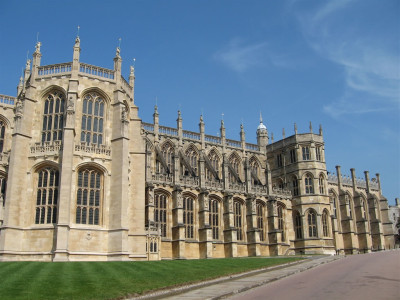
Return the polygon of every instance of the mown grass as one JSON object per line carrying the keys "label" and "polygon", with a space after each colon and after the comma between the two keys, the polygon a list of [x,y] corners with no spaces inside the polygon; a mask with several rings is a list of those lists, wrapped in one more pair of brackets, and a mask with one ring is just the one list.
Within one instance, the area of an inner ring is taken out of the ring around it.
{"label": "mown grass", "polygon": [[141,262],[69,262],[65,263],[35,262],[0,262],[0,299],[107,299],[120,298],[128,295],[141,294],[147,291],[204,280],[241,272],[290,262],[301,259],[296,257],[287,257],[283,258],[234,258],[199,260],[184,260]]}

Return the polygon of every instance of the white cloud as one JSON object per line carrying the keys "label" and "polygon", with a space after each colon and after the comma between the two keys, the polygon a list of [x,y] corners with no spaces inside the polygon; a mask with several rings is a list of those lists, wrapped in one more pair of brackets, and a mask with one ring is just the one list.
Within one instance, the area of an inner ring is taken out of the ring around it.
{"label": "white cloud", "polygon": [[292,69],[305,64],[305,62],[300,60],[290,53],[285,53],[281,51],[276,51],[271,48],[268,43],[263,41],[249,44],[245,44],[243,40],[238,38],[235,38],[229,42],[228,45],[214,54],[214,59],[222,63],[231,69],[237,72],[242,72],[250,70],[254,68],[266,67],[271,66],[279,68],[287,68]]}
{"label": "white cloud", "polygon": [[[324,107],[323,111],[334,117],[344,114],[360,114],[380,111],[381,103],[395,103],[397,108],[400,101],[400,61],[398,43],[394,46],[389,41],[396,37],[396,30],[388,31],[371,30],[368,18],[364,16],[357,18],[362,10],[356,5],[365,4],[360,1],[350,0],[328,1],[313,11],[296,11],[304,36],[312,49],[321,56],[342,67],[346,86],[345,94],[339,99]],[[367,107],[360,108],[360,98],[366,95],[370,100]],[[382,35],[388,35],[389,38],[382,38]],[[352,93],[352,97],[348,97],[348,93]]]}
{"label": "white cloud", "polygon": [[263,42],[248,45],[244,45],[239,38],[234,38],[228,45],[228,46],[214,54],[214,58],[219,61],[220,61],[233,70],[238,72],[242,72],[247,70],[250,68],[260,66],[265,64],[265,56],[267,45],[267,43]]}

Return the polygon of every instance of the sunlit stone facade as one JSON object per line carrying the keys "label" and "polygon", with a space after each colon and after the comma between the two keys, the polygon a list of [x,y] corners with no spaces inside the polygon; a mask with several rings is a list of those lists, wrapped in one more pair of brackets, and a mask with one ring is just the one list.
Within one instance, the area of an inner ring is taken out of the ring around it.
{"label": "sunlit stone facade", "polygon": [[246,143],[243,125],[240,130],[240,141],[226,139],[223,120],[219,136],[206,135],[201,117],[198,132],[185,131],[182,126],[182,117],[179,111],[176,129],[159,125],[159,114],[155,106],[152,123],[141,122],[134,100],[135,74],[132,66],[128,81],[121,74],[121,56],[118,48],[112,70],[80,63],[80,41],[77,37],[73,50],[73,62],[41,67],[40,42],[36,47],[31,65],[30,59],[18,86],[17,98],[0,95],[0,181],[2,206],[0,210],[0,260],[43,260],[48,261],[189,259],[227,257],[285,255],[304,253],[358,253],[394,248],[393,231],[388,216],[388,204],[381,192],[379,174],[371,180],[365,171],[365,180],[357,179],[353,168],[350,177],[342,176],[339,165],[335,174],[327,173],[322,128],[317,132],[298,133],[274,142],[261,119],[257,132],[257,144]]}

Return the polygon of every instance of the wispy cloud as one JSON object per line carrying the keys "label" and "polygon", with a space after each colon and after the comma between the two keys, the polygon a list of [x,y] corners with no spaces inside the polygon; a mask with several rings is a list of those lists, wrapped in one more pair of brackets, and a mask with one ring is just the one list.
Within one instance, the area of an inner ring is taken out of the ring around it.
{"label": "wispy cloud", "polygon": [[[328,1],[313,10],[302,11],[296,10],[303,34],[312,49],[321,56],[342,67],[346,89],[343,96],[324,106],[323,111],[334,117],[349,114],[361,114],[382,111],[382,102],[395,104],[397,108],[400,101],[400,61],[398,44],[393,45],[389,41],[394,39],[400,33],[393,28],[392,32],[383,32],[388,38],[382,38],[382,32],[370,30],[370,19],[363,17],[357,18],[360,14],[358,5],[363,4],[363,1],[351,0]],[[372,101],[364,102],[358,98],[367,96]]]}
{"label": "wispy cloud", "polygon": [[238,72],[242,72],[254,67],[265,65],[265,54],[267,50],[267,43],[263,42],[245,45],[241,39],[235,38],[224,48],[214,54],[214,59],[215,59],[221,62],[231,69]]}
{"label": "wispy cloud", "polygon": [[234,38],[224,47],[214,54],[213,58],[232,70],[238,72],[242,72],[251,70],[255,68],[275,67],[278,68],[292,69],[305,64],[305,62],[300,60],[295,56],[292,53],[275,50],[268,43],[264,41],[250,43],[246,43],[243,39],[238,38]]}

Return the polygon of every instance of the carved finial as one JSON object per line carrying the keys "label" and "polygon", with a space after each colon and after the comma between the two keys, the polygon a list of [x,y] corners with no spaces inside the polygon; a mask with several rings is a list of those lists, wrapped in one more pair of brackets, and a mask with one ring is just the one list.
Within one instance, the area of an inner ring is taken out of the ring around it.
{"label": "carved finial", "polygon": [[282,132],[283,140],[285,137],[285,129],[283,127]]}
{"label": "carved finial", "polygon": [[134,66],[130,66],[130,76],[134,76],[134,72],[135,72]]}
{"label": "carved finial", "polygon": [[35,53],[40,53],[41,42],[37,41],[35,48],[36,48]]}
{"label": "carved finial", "polygon": [[323,131],[321,123],[319,126],[319,135],[322,136],[323,135]]}
{"label": "carved finial", "polygon": [[27,59],[26,64],[26,68],[24,69],[29,70],[30,68],[31,60],[29,59]]}
{"label": "carved finial", "polygon": [[158,108],[157,103],[154,107],[154,113],[157,114],[158,114]]}
{"label": "carved finial", "polygon": [[241,132],[245,131],[244,130],[243,121],[240,126]]}
{"label": "carved finial", "polygon": [[181,115],[181,111],[179,109],[178,111],[178,119],[182,119]]}
{"label": "carved finial", "polygon": [[298,131],[297,129],[297,125],[298,124],[294,123],[294,130],[296,135]]}
{"label": "carved finial", "polygon": [[203,114],[201,114],[200,117],[200,122],[203,123]]}
{"label": "carved finial", "polygon": [[121,44],[121,40],[123,39],[119,38],[119,43],[117,48],[116,49],[116,56],[119,57],[120,57],[120,56],[121,47],[120,49]]}
{"label": "carved finial", "polygon": [[313,133],[312,123],[310,120],[310,126],[309,124],[310,132],[311,133]]}

